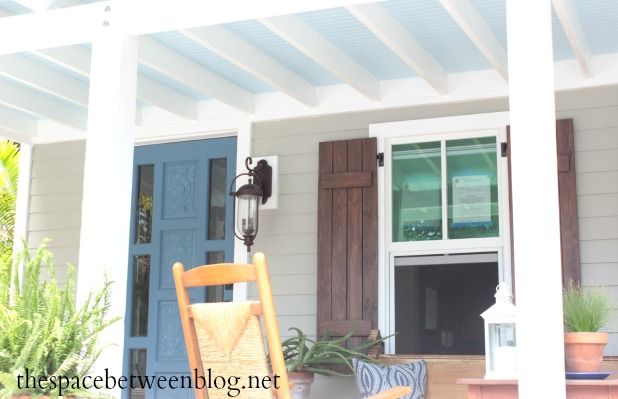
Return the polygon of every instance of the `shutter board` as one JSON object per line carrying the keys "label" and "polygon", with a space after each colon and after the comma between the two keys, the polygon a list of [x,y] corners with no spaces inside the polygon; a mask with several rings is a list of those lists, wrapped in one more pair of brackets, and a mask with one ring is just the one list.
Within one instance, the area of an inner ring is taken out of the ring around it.
{"label": "shutter board", "polygon": [[320,151],[318,209],[318,286],[317,331],[320,336],[328,331],[334,336],[343,336],[354,328],[354,338],[350,341],[350,345],[357,345],[368,336],[370,330],[377,327],[377,227],[376,138],[321,142]]}
{"label": "shutter board", "polygon": [[[333,190],[319,189],[318,198],[318,241],[317,259],[318,263],[317,274],[318,286],[317,305],[318,335],[324,334],[320,330],[320,320],[332,320],[332,314],[331,309],[332,297],[330,288],[331,284],[331,256],[332,218]],[[332,155],[333,148],[332,143],[323,142],[319,144],[319,174],[328,174],[332,173]]]}
{"label": "shutter board", "polygon": [[[581,271],[579,241],[577,205],[574,137],[573,120],[569,119],[556,120],[557,172],[558,176],[559,204],[561,239],[561,255],[563,286],[567,286],[571,280],[578,285],[581,280]],[[511,223],[511,238],[512,270],[514,276],[515,252],[513,244],[513,223],[512,212],[510,143],[507,147],[510,213]],[[507,126],[507,144],[510,140],[510,126]]]}
{"label": "shutter board", "polygon": [[566,287],[571,279],[576,284],[580,284],[581,276],[579,240],[577,206],[575,159],[573,119],[557,120],[556,131],[557,139],[558,173],[558,180],[560,207],[561,247],[563,283]]}

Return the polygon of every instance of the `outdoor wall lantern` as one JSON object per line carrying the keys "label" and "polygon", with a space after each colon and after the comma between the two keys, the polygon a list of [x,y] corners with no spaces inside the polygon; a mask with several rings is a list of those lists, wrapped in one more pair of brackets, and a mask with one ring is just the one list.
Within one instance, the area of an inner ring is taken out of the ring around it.
{"label": "outdoor wall lantern", "polygon": [[[255,167],[251,168],[253,161],[251,157],[247,157],[245,161],[247,172],[242,173],[235,177],[230,186],[230,195],[234,197],[235,207],[235,225],[234,234],[239,239],[247,246],[248,253],[258,232],[259,204],[265,204],[271,195],[272,187],[272,169],[266,160],[262,160],[258,161]],[[243,176],[248,176],[248,183],[241,186],[234,192],[232,188],[237,179]]]}
{"label": "outdoor wall lantern", "polygon": [[486,379],[517,379],[516,338],[516,308],[512,302],[512,296],[510,286],[503,282],[497,286],[495,297],[496,303],[480,315],[484,319],[485,337]]}

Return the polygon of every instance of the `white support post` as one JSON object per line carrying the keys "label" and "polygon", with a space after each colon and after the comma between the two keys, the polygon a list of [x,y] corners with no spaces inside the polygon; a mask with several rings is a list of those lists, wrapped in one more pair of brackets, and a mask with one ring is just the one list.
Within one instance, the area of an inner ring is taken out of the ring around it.
{"label": "white support post", "polygon": [[[246,171],[245,164],[246,157],[251,156],[252,146],[252,122],[247,120],[247,121],[239,126],[237,132],[237,150],[236,171],[235,176]],[[234,237],[234,263],[245,263],[253,261],[250,258],[246,248],[240,240]],[[244,301],[248,299],[248,288],[247,283],[234,283],[233,298],[234,301]],[[235,225],[231,226],[232,232],[235,231]]]}
{"label": "white support post", "polygon": [[[77,302],[82,304],[91,289],[99,289],[106,274],[113,282],[111,299],[112,303],[110,316],[124,316],[126,311],[127,279],[127,264],[128,260],[135,119],[137,67],[137,38],[113,30],[113,26],[106,26],[92,44],[92,53],[83,194],[79,262],[77,289]],[[95,368],[96,375],[105,375],[105,368],[109,369],[109,375],[122,376],[124,332],[124,321],[120,320],[109,327],[101,337],[101,345],[110,345],[103,351]],[[120,396],[118,389],[111,392],[114,396]]]}
{"label": "white support post", "polygon": [[517,335],[517,355],[519,383],[519,398],[526,399],[546,398],[565,399],[565,380],[563,338],[561,257],[555,121],[554,84],[552,45],[551,10],[550,0],[507,0],[507,16],[509,87],[511,138],[516,301],[518,314]]}

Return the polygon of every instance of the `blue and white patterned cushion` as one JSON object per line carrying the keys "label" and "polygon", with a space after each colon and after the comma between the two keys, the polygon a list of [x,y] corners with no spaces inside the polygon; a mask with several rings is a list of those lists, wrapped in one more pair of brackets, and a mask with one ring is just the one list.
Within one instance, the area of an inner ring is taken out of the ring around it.
{"label": "blue and white patterned cushion", "polygon": [[408,386],[412,387],[412,393],[401,398],[405,399],[423,399],[425,395],[427,380],[427,367],[425,361],[421,360],[416,362],[386,366],[378,364],[371,364],[358,359],[353,359],[353,365],[355,374],[356,382],[361,394],[361,399],[366,399],[383,391],[396,386]]}

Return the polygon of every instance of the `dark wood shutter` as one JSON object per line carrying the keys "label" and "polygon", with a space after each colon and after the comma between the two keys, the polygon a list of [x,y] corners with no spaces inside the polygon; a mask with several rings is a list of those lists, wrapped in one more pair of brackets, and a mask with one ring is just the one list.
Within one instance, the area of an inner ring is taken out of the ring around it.
{"label": "dark wood shutter", "polygon": [[318,239],[318,252],[317,332],[320,337],[328,331],[332,336],[342,336],[354,329],[354,337],[367,338],[372,328],[377,328],[378,278],[377,183],[377,147],[375,138],[325,142],[320,142],[319,149]]}
{"label": "dark wood shutter", "polygon": [[[563,285],[567,286],[571,279],[576,284],[580,283],[581,275],[578,224],[576,182],[574,138],[573,119],[568,119],[556,120],[557,165],[559,198],[559,203],[561,238],[561,253]],[[508,164],[509,170],[509,193],[511,189],[510,156],[510,145],[507,145],[509,160]],[[507,142],[510,137],[510,129],[507,129]],[[513,223],[511,223],[511,244],[512,242],[512,229]],[[511,222],[512,220],[512,202],[511,204]],[[513,246],[512,253],[516,253]]]}

